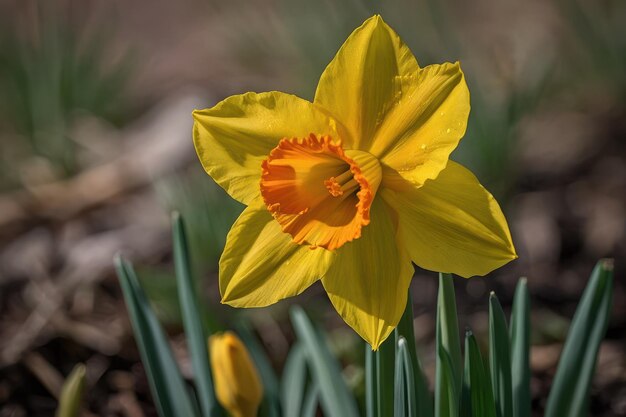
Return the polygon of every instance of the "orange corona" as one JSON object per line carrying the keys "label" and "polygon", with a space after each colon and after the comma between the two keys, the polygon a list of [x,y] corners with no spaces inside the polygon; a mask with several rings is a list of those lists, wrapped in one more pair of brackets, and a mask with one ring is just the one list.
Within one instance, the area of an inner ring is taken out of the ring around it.
{"label": "orange corona", "polygon": [[305,138],[282,139],[263,162],[260,186],[262,197],[268,209],[279,223],[283,231],[290,234],[296,243],[333,250],[361,236],[361,228],[370,223],[370,207],[381,180],[381,168],[375,157],[365,151],[343,150],[340,140],[334,142],[330,136],[319,136],[312,134]]}

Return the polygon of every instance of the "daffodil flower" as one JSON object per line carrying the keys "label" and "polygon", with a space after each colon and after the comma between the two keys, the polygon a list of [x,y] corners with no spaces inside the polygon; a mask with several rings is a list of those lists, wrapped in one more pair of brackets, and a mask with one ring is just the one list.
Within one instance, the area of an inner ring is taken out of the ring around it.
{"label": "daffodil flower", "polygon": [[212,108],[194,112],[194,144],[205,171],[234,198],[247,206],[229,233],[220,264],[220,288],[224,303],[238,307],[261,307],[298,294],[320,279],[331,301],[342,318],[375,349],[390,334],[402,315],[414,270],[412,262],[428,270],[453,273],[466,277],[483,275],[516,258],[508,226],[497,202],[468,169],[448,159],[464,134],[470,109],[469,92],[459,63],[447,63],[420,68],[413,54],[380,16],[372,16],[351,34],[321,76],[313,102],[281,92],[251,93],[229,97]]}

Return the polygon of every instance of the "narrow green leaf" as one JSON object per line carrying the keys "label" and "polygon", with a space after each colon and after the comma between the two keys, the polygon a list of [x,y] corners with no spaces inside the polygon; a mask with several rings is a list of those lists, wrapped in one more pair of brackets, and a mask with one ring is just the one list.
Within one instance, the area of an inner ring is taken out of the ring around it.
{"label": "narrow green leaf", "polygon": [[304,347],[314,382],[319,387],[321,403],[327,417],[358,417],[358,411],[353,397],[344,381],[338,364],[331,354],[325,342],[315,329],[309,319],[301,308],[295,306],[291,311],[291,319],[298,338]]}
{"label": "narrow green leaf", "polygon": [[86,368],[84,364],[77,364],[74,368],[63,384],[59,401],[59,405],[56,413],[56,417],[78,417],[82,401],[85,388],[85,384]]}
{"label": "narrow green leaf", "polygon": [[599,261],[593,271],[575,314],[564,346],[548,400],[545,413],[545,417],[583,417],[588,415],[588,408],[589,392],[599,348],[608,326],[612,302],[613,276],[613,260],[604,259]]}
{"label": "narrow green leaf", "polygon": [[172,216],[173,240],[173,253],[176,272],[177,286],[186,338],[189,350],[200,405],[203,417],[219,417],[224,415],[223,411],[216,399],[213,384],[213,380],[209,360],[209,349],[207,341],[207,336],[202,325],[197,296],[192,277],[187,238],[183,218],[175,212]]}
{"label": "narrow green leaf", "polygon": [[496,404],[497,417],[507,417],[512,416],[512,384],[509,334],[504,313],[498,300],[495,294],[492,291],[489,301],[489,352],[492,387]]}
{"label": "narrow green leaf", "polygon": [[465,342],[466,368],[470,396],[471,410],[473,417],[496,417],[496,407],[491,386],[482,358],[478,345],[471,331],[467,330]]}
{"label": "narrow green leaf", "polygon": [[[455,294],[451,275],[440,273],[436,327],[436,351],[437,349],[435,392],[435,417],[442,417],[456,416],[460,398],[459,397],[462,386],[462,361],[456,307]],[[451,414],[454,409],[455,413]]]}
{"label": "narrow green leaf", "polygon": [[413,369],[413,365],[410,358],[406,339],[402,336],[398,338],[397,344],[395,368],[395,399],[394,417],[415,417],[419,416],[417,409],[417,401],[415,393]]}
{"label": "narrow green leaf", "polygon": [[189,395],[186,386],[175,361],[166,337],[139,283],[131,265],[118,256],[115,260],[115,265],[133,327],[136,340],[146,372],[156,406],[160,417],[197,416],[195,407]]}
{"label": "narrow green leaf", "polygon": [[459,417],[472,417],[471,401],[470,360],[469,350],[468,345],[468,336],[472,332],[467,327],[466,332],[465,347],[464,362],[464,366],[463,381],[460,401],[459,412]]}
{"label": "narrow green leaf", "polygon": [[[406,379],[403,370],[402,357],[396,353],[394,382],[394,410],[393,417],[407,417],[407,399],[406,401],[407,392]],[[399,339],[404,341],[404,338]]]}
{"label": "narrow green leaf", "polygon": [[415,392],[417,408],[417,412],[420,417],[433,417],[433,409],[432,398],[429,393],[427,380],[423,372],[421,364],[417,353],[413,323],[413,307],[411,294],[409,293],[405,310],[399,324],[395,330],[396,344],[400,337],[405,337],[407,349],[412,362]]}
{"label": "narrow green leaf", "polygon": [[459,395],[456,390],[456,383],[454,379],[453,365],[449,353],[446,351],[441,343],[437,343],[437,368],[436,372],[437,384],[441,384],[441,390],[442,396],[440,397],[441,401],[435,404],[436,408],[436,415],[440,417],[455,417],[458,415],[459,405]]}
{"label": "narrow green leaf", "polygon": [[282,404],[282,409],[285,416],[296,416],[300,415],[303,408],[307,379],[306,358],[304,349],[300,343],[296,343],[291,349],[289,353],[284,367],[281,384]]}
{"label": "narrow green leaf", "polygon": [[394,379],[395,353],[395,346],[393,338],[389,338],[380,345],[378,350],[374,352],[376,368],[377,406],[377,417],[392,416],[394,412],[394,387],[392,383]]}
{"label": "narrow green leaf", "polygon": [[513,417],[531,417],[530,375],[530,364],[529,360],[530,344],[530,302],[527,285],[527,280],[523,278],[518,281],[514,299],[511,318],[510,334],[511,342],[511,368],[513,403]]}
{"label": "narrow green leaf", "polygon": [[[316,384],[311,384],[307,391],[302,408],[302,412],[299,416],[306,417],[315,417],[318,408],[319,394],[319,389]],[[285,417],[289,417],[291,415],[285,413]]]}
{"label": "narrow green leaf", "polygon": [[415,380],[413,364],[407,347],[406,339],[400,338],[398,342],[399,355],[401,356],[403,369],[407,387],[407,404],[408,416],[413,417],[418,417],[417,398],[415,394],[414,380]]}
{"label": "narrow green leaf", "polygon": [[248,349],[253,360],[259,372],[264,389],[264,398],[260,408],[259,415],[271,417],[278,417],[282,416],[280,398],[280,388],[278,380],[270,362],[257,338],[252,333],[247,322],[241,321],[236,326],[238,334]]}
{"label": "narrow green leaf", "polygon": [[378,399],[378,386],[376,375],[376,357],[370,345],[364,342],[365,350],[365,378],[366,388],[365,395],[366,417],[376,417],[378,409],[377,399]]}

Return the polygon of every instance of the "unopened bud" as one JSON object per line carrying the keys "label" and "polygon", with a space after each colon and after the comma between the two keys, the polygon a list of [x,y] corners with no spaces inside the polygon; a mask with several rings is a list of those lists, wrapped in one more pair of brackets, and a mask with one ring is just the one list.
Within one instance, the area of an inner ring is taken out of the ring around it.
{"label": "unopened bud", "polygon": [[256,368],[245,346],[233,332],[225,332],[221,334],[214,335],[209,338],[210,357],[217,401],[234,417],[256,417],[259,406],[263,397],[263,388]]}

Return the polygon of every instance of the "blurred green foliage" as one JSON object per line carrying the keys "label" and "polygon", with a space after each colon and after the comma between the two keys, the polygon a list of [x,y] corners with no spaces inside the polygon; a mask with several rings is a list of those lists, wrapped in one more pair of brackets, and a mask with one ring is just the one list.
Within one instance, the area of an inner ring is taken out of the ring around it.
{"label": "blurred green foliage", "polygon": [[[217,278],[218,261],[224,247],[228,231],[243,209],[243,205],[229,197],[226,192],[210,179],[199,165],[161,180],[154,185],[157,196],[167,213],[175,211],[184,217],[187,225],[186,238],[189,242],[189,257],[194,279],[201,276],[203,280],[194,284],[200,286],[207,284],[206,277]],[[172,269],[159,266],[138,266],[140,283],[149,298],[154,301],[154,309],[160,320],[166,324],[175,326],[181,324],[180,306],[177,294],[177,283],[172,277]],[[227,312],[219,306],[209,307],[203,303],[200,308],[210,328],[214,330],[222,328],[219,322],[211,318],[211,314],[215,314],[218,309],[222,314]]]}
{"label": "blurred green foliage", "polygon": [[204,275],[210,272],[216,272],[217,263],[226,242],[226,236],[232,225],[242,211],[244,206],[227,195],[202,169],[199,163],[188,171],[166,179],[156,184],[157,193],[164,205],[168,211],[176,210],[184,217],[188,226],[188,238],[190,242],[190,251],[194,269],[197,274]]}
{"label": "blurred green foliage", "polygon": [[[124,93],[133,67],[128,52],[114,58],[111,48],[112,20],[102,19],[96,26],[70,20],[71,11],[55,2],[36,1],[29,3],[30,7],[16,7],[12,14],[0,16],[0,131],[5,130],[4,137],[9,137],[7,131],[13,133],[13,144],[3,140],[3,147],[16,146],[24,149],[24,153],[29,153],[46,158],[60,174],[70,175],[76,172],[75,143],[69,136],[72,121],[81,111],[102,118],[114,123],[120,123],[128,117],[129,102]],[[6,160],[3,166],[12,166]]]}
{"label": "blurred green foliage", "polygon": [[626,105],[626,3],[618,0],[590,1],[578,0],[556,0],[566,24],[565,28],[567,36],[565,44],[571,78],[571,83],[580,83],[584,86],[591,81],[597,83],[603,84],[609,93],[614,94],[622,106]]}

